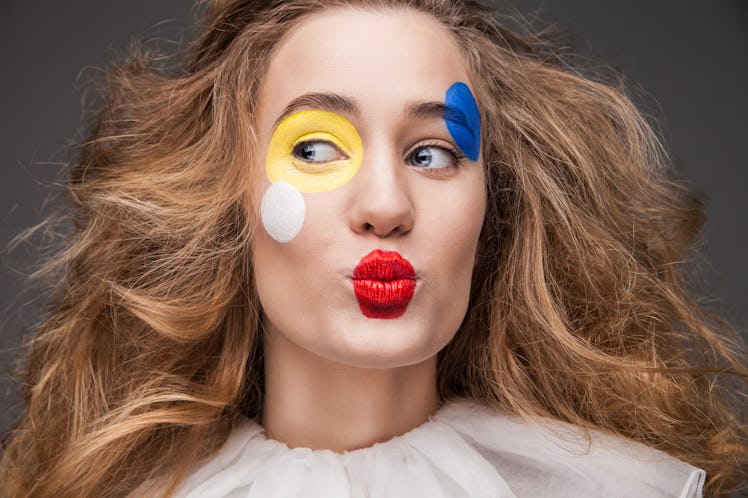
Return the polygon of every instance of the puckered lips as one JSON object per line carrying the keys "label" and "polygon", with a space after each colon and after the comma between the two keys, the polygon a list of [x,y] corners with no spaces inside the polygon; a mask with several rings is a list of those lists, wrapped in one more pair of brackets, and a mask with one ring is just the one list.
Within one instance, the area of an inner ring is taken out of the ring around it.
{"label": "puckered lips", "polygon": [[385,251],[376,249],[362,258],[354,270],[353,277],[354,292],[358,301],[361,312],[368,318],[391,319],[397,318],[403,315],[414,293],[416,285],[416,275],[410,262],[394,251]]}

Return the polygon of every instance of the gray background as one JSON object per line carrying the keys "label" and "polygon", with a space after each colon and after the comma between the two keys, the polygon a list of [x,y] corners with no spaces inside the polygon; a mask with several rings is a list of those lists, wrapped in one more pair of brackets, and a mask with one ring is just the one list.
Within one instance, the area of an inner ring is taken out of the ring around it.
{"label": "gray background", "polygon": [[[522,13],[538,12],[543,23],[555,23],[573,35],[575,49],[620,69],[639,94],[644,111],[658,121],[677,167],[707,198],[704,254],[709,262],[704,270],[705,298],[732,319],[745,334],[748,323],[747,299],[748,261],[743,255],[748,238],[748,196],[744,191],[748,174],[748,144],[745,121],[748,109],[748,3],[741,0],[683,1],[524,0],[512,3]],[[21,413],[16,384],[10,376],[20,353],[21,339],[37,316],[42,296],[33,292],[19,297],[30,262],[35,258],[33,246],[21,248],[9,255],[4,246],[21,230],[39,222],[50,209],[45,203],[68,155],[66,145],[75,138],[80,122],[81,89],[98,69],[124,53],[133,38],[163,38],[179,41],[193,17],[190,0],[67,1],[3,0],[0,6],[0,97],[1,107],[0,164],[0,327],[0,433],[4,433]]]}

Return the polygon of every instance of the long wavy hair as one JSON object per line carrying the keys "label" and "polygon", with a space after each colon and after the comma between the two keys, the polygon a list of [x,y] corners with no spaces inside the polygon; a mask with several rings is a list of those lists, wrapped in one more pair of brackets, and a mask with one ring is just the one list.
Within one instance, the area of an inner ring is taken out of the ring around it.
{"label": "long wavy hair", "polygon": [[744,389],[747,369],[736,341],[728,342],[723,324],[702,309],[690,291],[686,261],[703,219],[700,202],[674,176],[655,133],[618,85],[580,74],[536,35],[510,30],[476,2],[441,0],[217,0],[203,3],[204,29],[178,67],[163,67],[156,56],[140,53],[109,72],[108,85],[89,132],[70,168],[67,211],[71,229],[65,245],[42,272],[55,282],[47,314],[33,338],[24,375],[25,416],[7,436],[0,471],[0,485],[9,496],[119,496],[147,489],[170,494],[198,460],[217,450],[240,418],[260,415],[263,397],[263,367],[259,301],[254,289],[250,244],[258,222],[246,199],[251,168],[257,165],[253,118],[258,87],[277,42],[309,13],[336,6],[376,9],[415,9],[431,14],[450,30],[463,52],[482,111],[488,204],[467,316],[452,342],[438,356],[438,385],[443,401],[460,396],[524,417],[548,417],[638,440],[708,471],[707,493],[720,494],[744,480],[748,452]]}

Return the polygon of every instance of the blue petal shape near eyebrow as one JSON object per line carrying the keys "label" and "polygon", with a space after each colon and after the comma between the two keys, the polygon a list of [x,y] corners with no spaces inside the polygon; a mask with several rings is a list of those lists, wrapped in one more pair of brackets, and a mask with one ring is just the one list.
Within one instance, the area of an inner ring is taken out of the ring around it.
{"label": "blue petal shape near eyebrow", "polygon": [[481,135],[480,124],[480,117],[477,104],[468,86],[462,82],[454,82],[447,90],[445,100],[446,109],[444,115],[448,130],[456,143],[467,157],[473,161],[478,159],[480,152],[480,139]]}

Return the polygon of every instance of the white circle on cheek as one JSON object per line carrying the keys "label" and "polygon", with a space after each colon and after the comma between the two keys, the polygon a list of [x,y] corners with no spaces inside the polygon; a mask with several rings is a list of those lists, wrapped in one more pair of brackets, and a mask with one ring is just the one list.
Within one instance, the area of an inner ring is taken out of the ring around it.
{"label": "white circle on cheek", "polygon": [[272,184],[264,194],[261,204],[261,219],[268,234],[275,240],[282,243],[288,242],[297,236],[301,229],[304,221],[306,208],[304,198],[298,189],[286,182],[279,181]]}

